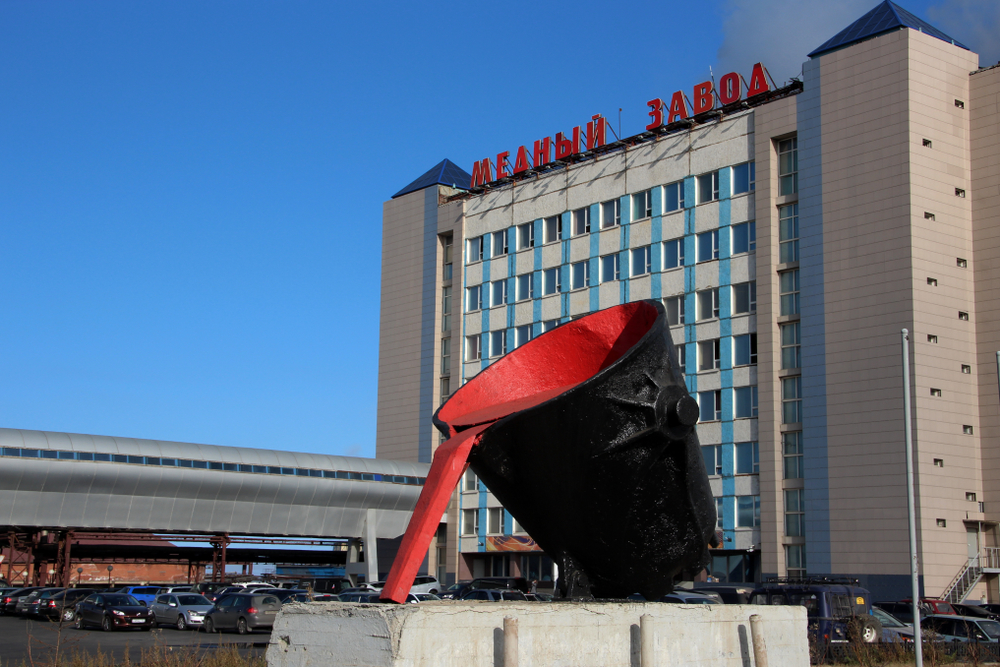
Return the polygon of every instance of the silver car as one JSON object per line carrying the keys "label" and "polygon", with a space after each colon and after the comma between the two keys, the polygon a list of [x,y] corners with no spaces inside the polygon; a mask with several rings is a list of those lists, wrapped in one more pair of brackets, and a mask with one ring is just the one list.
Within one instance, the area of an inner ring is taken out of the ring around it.
{"label": "silver car", "polygon": [[179,630],[184,630],[193,626],[197,628],[203,625],[205,613],[213,607],[213,603],[202,595],[189,593],[158,595],[150,607],[154,615],[154,623],[174,626]]}

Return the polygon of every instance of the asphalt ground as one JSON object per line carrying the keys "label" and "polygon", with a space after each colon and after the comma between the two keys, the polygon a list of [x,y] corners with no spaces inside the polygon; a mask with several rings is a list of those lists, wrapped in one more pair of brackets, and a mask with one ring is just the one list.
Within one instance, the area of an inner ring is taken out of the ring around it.
{"label": "asphalt ground", "polygon": [[150,630],[120,630],[105,632],[99,629],[77,630],[72,623],[68,624],[3,615],[0,619],[0,667],[49,664],[53,661],[56,649],[64,656],[79,652],[94,655],[99,651],[114,658],[116,662],[121,662],[127,652],[134,663],[142,651],[211,651],[225,645],[235,645],[241,654],[247,656],[263,656],[271,633],[261,632],[243,636],[232,633],[217,633],[210,635],[202,631],[191,630],[179,631],[171,627],[157,628]]}

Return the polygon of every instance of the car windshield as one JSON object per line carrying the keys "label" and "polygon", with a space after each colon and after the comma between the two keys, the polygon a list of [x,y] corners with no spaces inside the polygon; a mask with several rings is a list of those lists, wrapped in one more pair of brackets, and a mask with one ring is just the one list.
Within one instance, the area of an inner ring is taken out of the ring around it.
{"label": "car windshield", "polygon": [[139,602],[132,595],[112,594],[110,595],[104,595],[104,601],[107,606],[141,606]]}
{"label": "car windshield", "polygon": [[807,615],[812,617],[819,615],[819,601],[818,594],[814,593],[788,593],[789,604],[804,606],[807,610]]}
{"label": "car windshield", "polygon": [[201,595],[179,595],[178,600],[180,605],[189,606],[194,606],[201,605],[210,606],[213,604],[208,599]]}
{"label": "car windshield", "polygon": [[876,607],[872,607],[872,613],[881,623],[883,627],[905,627],[905,625],[888,613]]}
{"label": "car windshield", "polygon": [[462,583],[457,583],[453,584],[446,589],[449,591],[456,591],[461,589],[467,586],[469,582],[464,582]]}
{"label": "car windshield", "polygon": [[978,623],[979,627],[992,639],[1000,638],[1000,622],[989,620],[980,620]]}

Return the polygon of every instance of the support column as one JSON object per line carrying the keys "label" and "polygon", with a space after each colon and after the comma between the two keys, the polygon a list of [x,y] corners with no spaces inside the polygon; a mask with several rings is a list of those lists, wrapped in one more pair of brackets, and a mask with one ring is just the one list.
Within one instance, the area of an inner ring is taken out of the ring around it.
{"label": "support column", "polygon": [[378,553],[377,551],[376,524],[376,510],[372,509],[367,509],[364,527],[364,549],[366,572],[366,580],[370,582],[379,581]]}

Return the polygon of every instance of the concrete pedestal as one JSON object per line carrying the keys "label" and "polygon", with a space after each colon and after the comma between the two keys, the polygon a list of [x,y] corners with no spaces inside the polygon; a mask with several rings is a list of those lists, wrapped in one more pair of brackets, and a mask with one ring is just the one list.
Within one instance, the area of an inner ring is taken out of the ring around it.
{"label": "concrete pedestal", "polygon": [[323,603],[285,605],[277,618],[266,655],[268,667],[525,667],[534,666],[605,667],[705,666],[710,667],[809,667],[805,608],[797,606],[681,605],[664,603],[596,602],[572,603],[505,602],[499,603],[441,601],[406,605]]}

